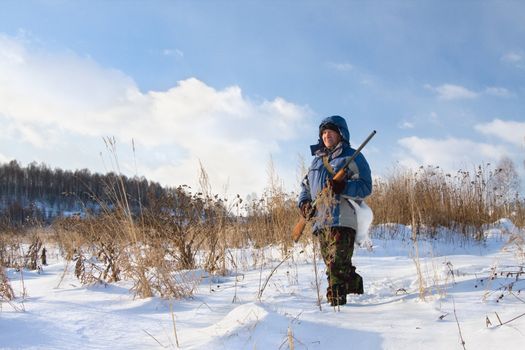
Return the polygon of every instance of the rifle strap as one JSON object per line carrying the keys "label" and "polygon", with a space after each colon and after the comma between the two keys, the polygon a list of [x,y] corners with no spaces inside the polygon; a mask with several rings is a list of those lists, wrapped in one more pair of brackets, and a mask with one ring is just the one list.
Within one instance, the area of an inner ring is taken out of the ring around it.
{"label": "rifle strap", "polygon": [[335,172],[333,168],[329,162],[328,160],[328,156],[323,156],[322,158],[323,164],[329,173],[333,176],[335,175]]}

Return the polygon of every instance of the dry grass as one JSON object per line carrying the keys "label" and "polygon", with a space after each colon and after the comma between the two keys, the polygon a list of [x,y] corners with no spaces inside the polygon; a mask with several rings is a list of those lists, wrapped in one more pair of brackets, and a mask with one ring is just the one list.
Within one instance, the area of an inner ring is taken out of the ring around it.
{"label": "dry grass", "polygon": [[453,175],[443,171],[438,167],[428,166],[415,171],[396,169],[389,178],[375,179],[373,195],[366,201],[374,212],[374,224],[397,223],[412,226],[413,231],[418,235],[422,233],[422,227],[429,235],[435,235],[440,228],[444,227],[461,233],[464,238],[482,239],[483,227],[501,218],[506,217],[512,219],[516,225],[523,227],[525,214],[524,202],[517,197],[502,202],[498,196],[498,192],[496,172],[487,167],[477,167],[474,172],[460,171]]}
{"label": "dry grass", "polygon": [[15,298],[15,294],[12,288],[9,280],[5,271],[5,268],[2,266],[0,266],[0,301],[5,301],[9,302]]}
{"label": "dry grass", "polygon": [[[428,290],[428,282],[421,265],[419,250],[419,238],[424,237],[457,240],[475,240],[480,241],[484,239],[484,230],[491,224],[504,217],[509,218],[517,225],[523,227],[525,214],[523,200],[519,200],[518,195],[502,197],[501,193],[508,193],[507,189],[501,190],[507,185],[499,180],[500,169],[492,171],[489,164],[485,166],[479,166],[472,172],[462,170],[454,174],[445,173],[438,167],[421,167],[416,171],[396,169],[389,178],[375,180],[373,194],[367,201],[374,213],[374,224],[398,223],[409,226],[412,232],[413,249],[412,254],[418,279],[419,297],[424,300]],[[454,237],[444,237],[440,234],[446,227]]]}
{"label": "dry grass", "polygon": [[[101,203],[104,212],[100,215],[56,220],[53,225],[54,237],[65,259],[74,262],[76,276],[83,284],[115,282],[124,279],[135,282],[132,290],[136,296],[141,298],[156,295],[167,298],[179,298],[191,295],[199,281],[183,272],[201,267],[212,274],[227,274],[229,268],[236,268],[237,264],[232,255],[231,248],[255,247],[259,254],[264,254],[264,248],[270,245],[279,245],[284,256],[288,256],[288,249],[292,243],[289,233],[298,216],[294,198],[283,191],[276,177],[262,198],[244,202],[238,195],[231,201],[212,193],[205,170],[201,166],[200,191],[193,194],[187,186],[181,186],[168,192],[165,196],[149,198],[151,205],[138,213],[132,212],[127,196],[121,183],[117,182],[108,186],[108,194],[113,200],[112,204]],[[260,257],[259,262],[266,260]]]}
{"label": "dry grass", "polygon": [[[130,199],[121,181],[107,185],[108,196],[113,199],[113,203],[101,203],[103,210],[102,214],[78,218],[62,218],[52,224],[52,239],[69,265],[75,266],[75,274],[82,283],[113,283],[124,279],[133,281],[132,293],[141,298],[156,295],[167,298],[180,298],[192,295],[199,281],[185,271],[201,268],[212,274],[228,274],[242,264],[263,268],[267,260],[265,247],[271,246],[279,248],[281,256],[277,261],[281,261],[288,256],[293,243],[290,234],[300,215],[296,205],[296,194],[286,192],[271,165],[268,187],[260,198],[243,199],[238,195],[230,199],[213,194],[205,169],[201,167],[200,190],[193,194],[186,185],[170,190],[165,196],[152,196],[149,200],[150,205],[137,212],[130,207]],[[472,173],[461,171],[454,175],[447,174],[436,167],[426,167],[414,172],[397,170],[388,178],[375,181],[374,193],[367,201],[374,213],[374,224],[397,223],[412,226],[414,243],[421,234],[435,235],[442,226],[460,233],[460,238],[481,239],[484,226],[503,217],[508,217],[523,228],[525,217],[525,203],[520,200],[501,202],[490,185],[495,172],[479,167]],[[37,269],[47,239],[33,232],[21,233],[5,227],[0,230],[0,266]],[[238,248],[250,248],[251,259],[239,257],[233,253]],[[313,238],[310,234],[304,234],[300,243],[309,244]],[[108,139],[108,147],[114,147],[112,141]],[[419,264],[417,250],[414,261]],[[112,163],[119,164],[116,156]],[[426,289],[422,281],[421,290]]]}

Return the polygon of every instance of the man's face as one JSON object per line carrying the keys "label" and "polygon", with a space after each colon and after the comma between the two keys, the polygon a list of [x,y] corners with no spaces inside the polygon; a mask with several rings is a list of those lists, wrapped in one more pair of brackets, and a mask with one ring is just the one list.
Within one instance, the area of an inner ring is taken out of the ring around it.
{"label": "man's face", "polygon": [[341,137],[338,132],[335,131],[330,129],[327,129],[323,130],[321,135],[324,145],[329,149],[331,149],[335,147],[341,141]]}

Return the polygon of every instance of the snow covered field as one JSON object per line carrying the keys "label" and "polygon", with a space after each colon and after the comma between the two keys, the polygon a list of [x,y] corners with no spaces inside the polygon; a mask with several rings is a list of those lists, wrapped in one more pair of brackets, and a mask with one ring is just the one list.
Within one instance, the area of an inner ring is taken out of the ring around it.
{"label": "snow covered field", "polygon": [[[280,261],[276,249],[265,251],[266,266],[242,264],[262,252],[245,250],[233,252],[239,266],[227,276],[209,276],[203,271],[190,272],[200,279],[195,297],[171,302],[157,298],[136,299],[129,293],[130,283],[83,287],[73,275],[71,265],[64,277],[65,262],[56,255],[49,257],[50,263],[42,272],[28,271],[21,273],[8,269],[11,285],[19,296],[24,285],[27,297],[13,304],[26,312],[15,311],[12,305],[3,303],[0,312],[0,349],[150,349],[177,348],[176,330],[179,347],[185,349],[347,349],[522,349],[525,342],[525,315],[525,296],[521,292],[525,287],[523,246],[508,242],[510,230],[523,240],[523,232],[519,232],[507,221],[502,221],[487,233],[487,240],[483,243],[468,243],[450,238],[418,243],[420,259],[416,259],[412,242],[399,232],[397,238],[374,239],[374,250],[357,249],[354,261],[365,282],[365,295],[349,297],[349,304],[336,310],[323,301],[321,311],[317,303],[314,268],[310,247],[296,245],[292,258],[288,259],[275,270],[259,301],[258,295],[260,287]],[[325,291],[324,264],[318,264],[323,298]],[[422,300],[420,293],[421,279],[426,289]],[[409,230],[403,227],[393,226],[386,229]]]}

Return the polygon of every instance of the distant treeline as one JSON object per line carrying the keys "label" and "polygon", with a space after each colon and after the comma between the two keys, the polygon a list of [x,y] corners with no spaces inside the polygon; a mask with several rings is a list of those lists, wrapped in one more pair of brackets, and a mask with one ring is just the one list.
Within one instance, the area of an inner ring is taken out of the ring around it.
{"label": "distant treeline", "polygon": [[155,182],[149,181],[143,177],[128,177],[111,172],[106,174],[92,173],[87,169],[71,171],[58,168],[52,169],[44,164],[31,163],[23,168],[15,159],[6,164],[0,164],[0,216],[3,222],[9,222],[9,224],[22,224],[30,220],[49,222],[58,216],[69,215],[76,213],[83,215],[87,211],[99,211],[101,207],[115,202],[117,193],[121,193],[123,187],[132,208],[147,207],[151,198],[158,198],[170,191]]}

